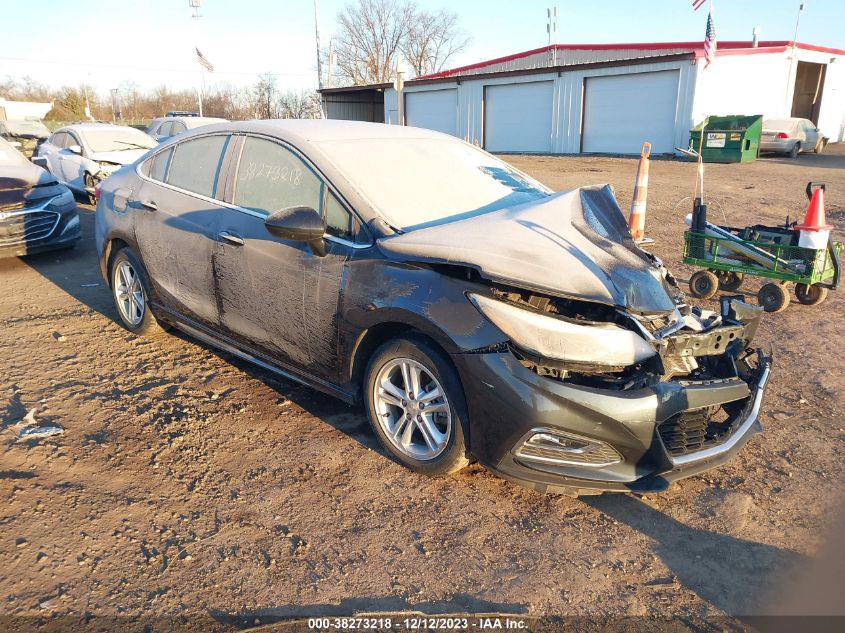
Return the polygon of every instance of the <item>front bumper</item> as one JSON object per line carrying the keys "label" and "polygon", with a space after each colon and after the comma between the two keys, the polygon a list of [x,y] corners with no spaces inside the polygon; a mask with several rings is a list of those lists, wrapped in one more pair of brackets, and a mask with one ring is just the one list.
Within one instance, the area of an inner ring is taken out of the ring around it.
{"label": "front bumper", "polygon": [[[457,354],[453,357],[463,379],[470,419],[470,450],[484,466],[506,479],[542,492],[576,495],[598,494],[605,491],[644,492],[665,490],[672,481],[704,472],[729,461],[751,436],[761,431],[758,417],[772,362],[761,355],[753,374],[745,380],[738,378],[703,381],[667,381],[645,388],[626,391],[608,390],[577,386],[539,375],[524,366],[509,352],[475,354]],[[567,433],[593,439],[612,447],[622,457],[618,463],[598,466],[528,463],[516,454],[523,441],[540,429]],[[680,454],[669,452],[659,431],[660,427],[687,413],[727,404],[736,412],[730,419],[730,432],[716,442],[702,445],[701,449]]]}
{"label": "front bumper", "polygon": [[70,210],[64,209],[60,211],[53,210],[49,207],[32,209],[15,212],[20,215],[39,214],[46,219],[39,221],[43,224],[48,221],[53,224],[46,224],[42,229],[40,225],[33,227],[26,225],[21,229],[17,226],[6,226],[6,222],[0,220],[0,257],[9,257],[30,255],[73,247],[81,237],[81,229],[79,216],[74,204]]}

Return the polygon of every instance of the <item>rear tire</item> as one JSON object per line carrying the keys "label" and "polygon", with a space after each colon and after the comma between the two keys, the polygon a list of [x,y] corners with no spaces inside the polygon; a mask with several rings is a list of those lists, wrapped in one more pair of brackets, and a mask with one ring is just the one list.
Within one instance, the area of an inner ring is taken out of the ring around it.
{"label": "rear tire", "polygon": [[790,158],[797,158],[800,152],[800,142],[796,142],[795,144],[790,150],[788,154]]}
{"label": "rear tire", "polygon": [[715,295],[719,287],[719,280],[715,274],[708,270],[699,270],[692,275],[689,281],[690,292],[695,297],[699,299],[710,299]]}
{"label": "rear tire", "polygon": [[731,292],[739,289],[743,282],[744,276],[742,273],[738,273],[731,271],[714,271],[719,281],[719,288],[722,290]]}
{"label": "rear tire", "polygon": [[431,476],[441,476],[459,471],[470,463],[466,442],[467,415],[464,394],[456,371],[442,351],[424,337],[411,336],[394,339],[381,345],[369,360],[364,379],[364,397],[366,411],[371,425],[380,442],[394,460],[416,472]]}
{"label": "rear tire", "polygon": [[86,196],[90,205],[96,206],[96,196],[92,193],[88,193],[86,189],[91,189],[93,190],[96,184],[94,178],[91,174],[86,172],[84,176],[84,183],[86,190]]}
{"label": "rear tire", "polygon": [[820,304],[825,300],[828,294],[828,288],[823,287],[815,284],[811,285],[800,283],[795,285],[795,294],[797,299],[801,304],[811,306]]}
{"label": "rear tire", "polygon": [[121,325],[130,331],[139,335],[146,335],[159,333],[164,330],[150,310],[150,303],[151,291],[146,271],[136,255],[127,247],[117,252],[112,259],[109,272],[109,279],[113,299]]}
{"label": "rear tire", "polygon": [[773,313],[778,313],[783,311],[789,306],[789,296],[783,285],[772,283],[766,283],[760,289],[758,293],[758,303],[766,312]]}

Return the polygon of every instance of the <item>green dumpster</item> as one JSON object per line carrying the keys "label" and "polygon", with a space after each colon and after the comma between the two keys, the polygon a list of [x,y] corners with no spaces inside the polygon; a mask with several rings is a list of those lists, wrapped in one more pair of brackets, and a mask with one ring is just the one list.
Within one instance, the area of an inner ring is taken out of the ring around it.
{"label": "green dumpster", "polygon": [[[754,161],[758,157],[760,138],[762,130],[762,115],[735,115],[731,116],[711,116],[690,131],[690,148],[701,153],[703,162],[729,163]],[[701,137],[704,132],[703,144]]]}

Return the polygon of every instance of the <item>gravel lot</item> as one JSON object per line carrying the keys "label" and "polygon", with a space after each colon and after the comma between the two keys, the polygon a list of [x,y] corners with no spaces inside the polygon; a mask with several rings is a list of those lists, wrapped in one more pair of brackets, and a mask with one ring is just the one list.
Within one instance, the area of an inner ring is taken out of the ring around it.
{"label": "gravel lot", "polygon": [[[375,443],[361,412],[178,335],[139,339],[121,328],[97,268],[91,207],[83,207],[83,241],[72,251],[0,261],[0,598],[0,628],[86,630],[122,625],[131,630],[236,630],[287,618],[360,612],[515,613],[556,623],[560,617],[679,616],[677,630],[734,630],[744,625],[720,616],[771,612],[778,601],[771,592],[819,550],[840,506],[844,466],[842,290],[816,308],[793,303],[783,314],[766,316],[756,342],[774,350],[775,368],[762,419],[765,428],[729,466],[681,482],[659,496],[608,495],[581,499],[540,495],[498,479],[477,466],[449,479],[424,479],[387,460]],[[845,228],[845,148],[833,146],[826,154],[793,160],[771,157],[746,165],[712,165],[707,168],[712,217],[720,219],[717,201],[731,224],[780,223],[786,216],[803,217],[807,180],[827,181],[827,220]],[[689,211],[695,166],[681,161],[652,160],[647,233],[657,241],[654,250],[684,282],[691,270],[680,265],[683,218]],[[625,210],[630,202],[637,162],[626,157],[506,157],[555,189],[602,182],[612,183]],[[13,427],[33,408],[36,420],[61,426],[65,433],[40,440],[16,441]]]}

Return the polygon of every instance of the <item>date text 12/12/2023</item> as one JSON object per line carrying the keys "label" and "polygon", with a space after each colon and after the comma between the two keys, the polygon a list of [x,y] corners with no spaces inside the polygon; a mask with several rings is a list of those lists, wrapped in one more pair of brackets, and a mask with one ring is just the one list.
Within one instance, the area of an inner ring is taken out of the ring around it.
{"label": "date text 12/12/2023", "polygon": [[411,617],[320,617],[308,619],[308,629],[318,631],[328,631],[332,630],[347,631],[360,630],[364,631],[419,630],[466,631],[475,630],[527,630],[527,623],[525,619],[510,616],[440,617],[415,616]]}

